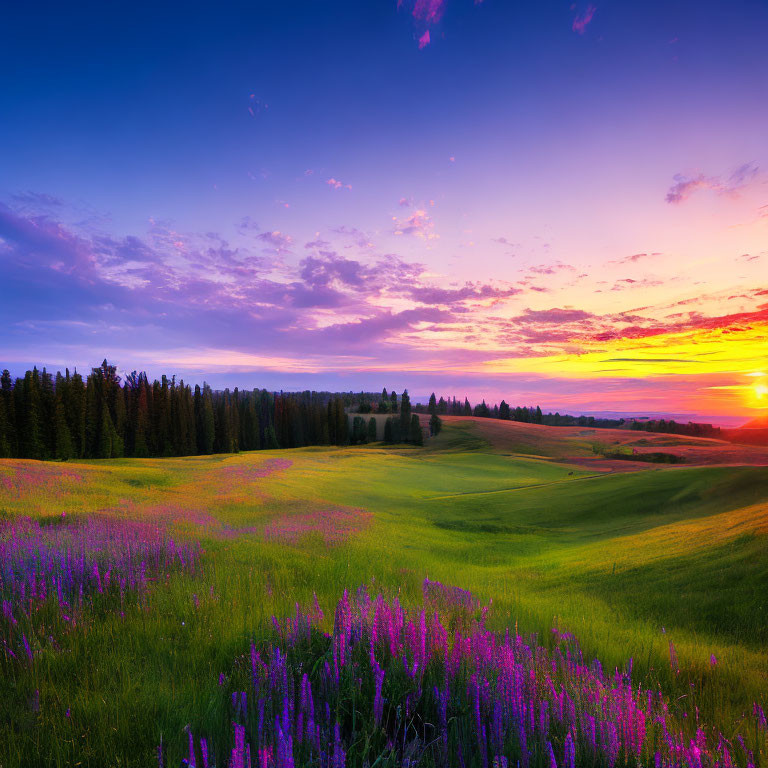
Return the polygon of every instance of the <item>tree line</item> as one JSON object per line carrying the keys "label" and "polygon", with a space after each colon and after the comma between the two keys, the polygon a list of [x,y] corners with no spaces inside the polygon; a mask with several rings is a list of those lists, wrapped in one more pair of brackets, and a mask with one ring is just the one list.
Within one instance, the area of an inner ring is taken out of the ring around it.
{"label": "tree line", "polygon": [[345,445],[350,437],[344,397],[326,392],[274,393],[263,389],[214,391],[206,384],[194,387],[166,376],[150,382],[146,374],[133,372],[122,381],[115,368],[105,360],[86,377],[68,370],[54,374],[35,368],[14,380],[6,369],[0,376],[0,457],[65,460],[70,459],[172,456],[234,452],[248,450],[299,447],[309,445]]}
{"label": "tree line", "polygon": [[[407,443],[423,446],[424,436],[418,415],[413,410],[408,392],[404,390],[400,399],[394,390],[390,393],[384,388],[378,401],[373,405],[374,397],[367,393],[361,393],[355,408],[359,414],[371,414],[374,410],[379,414],[389,414],[384,423],[383,441],[388,444]],[[373,415],[366,421],[363,415],[355,415],[352,422],[350,440],[353,444],[371,442],[377,440],[377,420]],[[435,435],[440,431],[438,426],[430,419],[430,434]]]}

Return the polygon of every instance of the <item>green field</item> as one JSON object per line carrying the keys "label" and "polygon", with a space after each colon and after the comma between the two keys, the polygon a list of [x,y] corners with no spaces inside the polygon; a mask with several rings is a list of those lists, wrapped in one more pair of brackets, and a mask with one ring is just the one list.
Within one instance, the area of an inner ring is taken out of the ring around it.
{"label": "green field", "polygon": [[[487,621],[492,628],[518,627],[547,639],[553,626],[575,633],[588,655],[599,657],[605,668],[622,667],[633,657],[633,680],[660,686],[679,710],[729,735],[755,703],[768,699],[768,470],[764,467],[649,467],[643,471],[602,473],[552,458],[558,435],[554,427],[537,446],[522,443],[505,452],[484,438],[481,425],[450,424],[424,448],[315,448],[201,457],[52,464],[6,460],[0,464],[0,513],[6,519],[27,516],[51,522],[96,514],[161,521],[181,538],[199,539],[204,549],[200,574],[176,575],[152,588],[146,604],[94,616],[59,635],[56,648],[30,626],[36,657],[33,666],[3,661],[0,703],[0,766],[152,766],[161,738],[175,767],[184,753],[187,724],[197,732],[220,730],[227,721],[227,695],[217,683],[249,649],[250,640],[269,631],[272,616],[284,617],[317,595],[330,631],[335,603],[343,589],[367,583],[409,602],[418,600],[424,576],[470,590],[491,607]],[[293,462],[262,476],[247,470],[275,459]],[[670,641],[677,649],[679,673],[670,665]]]}

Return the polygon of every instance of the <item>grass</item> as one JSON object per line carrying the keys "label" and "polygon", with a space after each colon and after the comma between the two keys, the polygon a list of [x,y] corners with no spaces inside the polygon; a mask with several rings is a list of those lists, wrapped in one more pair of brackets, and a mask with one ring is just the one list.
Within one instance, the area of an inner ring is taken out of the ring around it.
{"label": "grass", "polygon": [[[424,449],[367,447],[310,449],[175,459],[97,461],[43,466],[34,462],[0,461],[0,476],[15,480],[0,486],[0,516],[48,519],[95,514],[157,519],[181,536],[198,539],[204,548],[202,575],[175,574],[126,611],[95,616],[60,638],[61,651],[41,650],[31,667],[3,661],[0,694],[0,766],[142,766],[155,764],[155,748],[162,738],[176,766],[185,749],[187,724],[197,733],[220,732],[228,720],[226,696],[217,682],[256,639],[270,632],[271,616],[288,616],[296,603],[309,604],[316,592],[330,630],[332,610],[342,590],[370,582],[408,602],[417,599],[424,576],[474,591],[484,603],[493,600],[488,623],[495,628],[515,625],[546,637],[553,626],[576,633],[587,653],[600,658],[606,668],[623,667],[632,656],[637,679],[663,688],[680,708],[730,735],[755,701],[765,703],[768,680],[768,474],[763,467],[668,467],[601,475],[561,461],[567,453],[554,430],[542,430],[535,443],[484,432],[481,423],[455,421]],[[329,547],[319,532],[292,543],[265,540],[261,533],[271,520],[337,509],[367,511],[350,537]],[[244,471],[272,459],[289,459],[292,465],[261,478]],[[681,672],[670,668],[669,641],[676,646]],[[583,435],[585,455],[593,435]]]}

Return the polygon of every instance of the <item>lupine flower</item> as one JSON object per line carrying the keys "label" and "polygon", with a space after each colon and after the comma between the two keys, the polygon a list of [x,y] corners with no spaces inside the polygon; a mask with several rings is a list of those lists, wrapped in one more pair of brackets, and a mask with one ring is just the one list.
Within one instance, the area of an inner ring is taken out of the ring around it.
{"label": "lupine flower", "polygon": [[[486,628],[479,602],[468,593],[427,581],[423,588],[425,605],[410,611],[378,594],[373,600],[365,589],[345,593],[336,606],[332,636],[317,628],[322,613],[315,599],[312,611],[297,606],[292,616],[276,623],[270,642],[250,647],[250,712],[247,691],[232,691],[233,739],[228,768],[247,768],[253,750],[259,768],[317,765],[321,768],[345,768],[348,752],[372,743],[370,754],[354,753],[354,764],[373,763],[378,755],[390,753],[392,765],[450,765],[507,768],[511,756],[517,768],[559,768],[575,768],[577,759],[586,765],[669,768],[736,768],[726,742],[710,743],[697,717],[695,736],[676,724],[664,695],[633,685],[630,664],[606,673],[599,661],[586,661],[573,634],[554,631],[551,648],[507,630],[499,636]],[[435,727],[435,738],[422,741],[407,735],[414,722],[428,722]],[[755,702],[753,714],[757,729],[766,729],[764,710]],[[755,761],[743,740],[739,768],[747,768]],[[386,680],[389,717],[384,717],[383,687]],[[353,707],[357,718],[354,732],[349,716]],[[367,722],[376,727],[360,738]],[[199,748],[206,768],[207,749]],[[669,658],[676,660],[672,644]]]}

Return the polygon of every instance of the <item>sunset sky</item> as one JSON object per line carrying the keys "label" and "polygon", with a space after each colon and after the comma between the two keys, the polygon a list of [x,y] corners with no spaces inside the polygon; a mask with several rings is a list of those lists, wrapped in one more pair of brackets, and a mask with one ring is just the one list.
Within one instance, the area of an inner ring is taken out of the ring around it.
{"label": "sunset sky", "polygon": [[122,369],[174,374],[194,383],[279,389],[394,389],[499,400],[570,412],[661,413],[738,424],[768,412],[768,6],[764,1],[571,2],[498,0],[401,0],[154,4],[108,3],[44,4],[32,1],[6,7],[0,34],[0,363],[17,374],[33,364],[87,369],[107,357]]}

